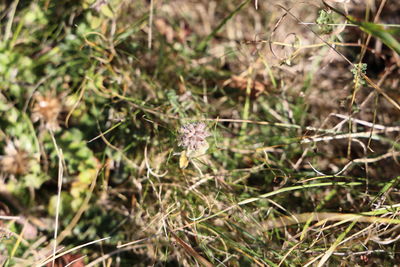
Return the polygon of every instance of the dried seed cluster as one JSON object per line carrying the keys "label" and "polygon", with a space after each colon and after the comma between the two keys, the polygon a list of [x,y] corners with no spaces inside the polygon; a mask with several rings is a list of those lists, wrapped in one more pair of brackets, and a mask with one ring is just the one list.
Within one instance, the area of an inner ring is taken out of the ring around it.
{"label": "dried seed cluster", "polygon": [[58,97],[51,96],[50,94],[44,95],[37,94],[35,97],[35,104],[32,111],[32,120],[35,122],[39,120],[43,122],[46,129],[55,130],[59,129],[58,118],[59,115],[62,110],[62,105]]}
{"label": "dried seed cluster", "polygon": [[12,142],[8,142],[5,148],[5,154],[4,156],[0,156],[0,167],[3,172],[13,175],[22,175],[26,174],[29,170],[30,166],[29,161],[30,158],[28,152],[24,150],[19,148]]}
{"label": "dried seed cluster", "polygon": [[206,128],[206,124],[201,122],[196,122],[198,123],[192,123],[184,125],[180,128],[180,133],[179,146],[181,146],[189,151],[197,151],[203,147],[207,146],[208,144],[206,138],[210,136],[210,134]]}

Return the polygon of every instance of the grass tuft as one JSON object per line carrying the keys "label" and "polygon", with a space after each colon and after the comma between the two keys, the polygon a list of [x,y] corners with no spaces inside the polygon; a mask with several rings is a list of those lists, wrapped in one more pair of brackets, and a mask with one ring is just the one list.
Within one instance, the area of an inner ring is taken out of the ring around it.
{"label": "grass tuft", "polygon": [[398,250],[400,202],[398,191],[400,146],[397,139],[400,131],[399,76],[399,7],[392,1],[323,1],[321,5],[288,1],[204,1],[86,0],[82,1],[15,0],[0,2],[0,266],[220,266],[392,266],[400,261]]}

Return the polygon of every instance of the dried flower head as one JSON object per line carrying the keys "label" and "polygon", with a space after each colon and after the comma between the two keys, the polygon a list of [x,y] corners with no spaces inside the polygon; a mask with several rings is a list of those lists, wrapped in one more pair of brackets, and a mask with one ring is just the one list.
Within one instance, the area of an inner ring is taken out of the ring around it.
{"label": "dried flower head", "polygon": [[206,139],[206,138],[210,136],[210,134],[207,129],[205,123],[201,122],[196,122],[198,123],[191,123],[184,125],[180,128],[180,133],[179,146],[181,146],[189,151],[196,151],[203,150],[205,147],[208,148],[208,143]]}
{"label": "dried flower head", "polygon": [[5,155],[0,156],[0,163],[1,163],[0,167],[3,172],[13,175],[23,175],[29,172],[30,164],[30,158],[28,152],[18,147],[18,144],[14,144],[13,142],[9,141],[5,148]]}
{"label": "dried flower head", "polygon": [[60,128],[58,122],[58,117],[62,109],[62,105],[58,97],[52,96],[51,92],[45,95],[37,94],[35,97],[35,102],[34,106],[32,110],[32,120],[35,122],[39,120],[43,123],[45,128],[51,130],[56,130]]}

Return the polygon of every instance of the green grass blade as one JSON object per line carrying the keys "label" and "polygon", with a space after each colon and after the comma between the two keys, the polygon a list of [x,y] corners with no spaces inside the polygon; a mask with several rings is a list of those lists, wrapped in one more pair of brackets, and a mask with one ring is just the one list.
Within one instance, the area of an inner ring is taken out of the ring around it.
{"label": "green grass blade", "polygon": [[264,194],[254,198],[250,198],[242,201],[238,203],[238,205],[242,205],[250,203],[261,199],[266,198],[285,192],[293,191],[298,190],[311,188],[318,187],[322,187],[335,185],[350,186],[355,186],[363,184],[360,182],[349,182],[351,183],[343,182],[326,182],[324,183],[319,183],[303,185],[288,187],[283,188]]}
{"label": "green grass blade", "polygon": [[386,183],[385,185],[379,192],[372,201],[371,203],[373,203],[380,197],[384,194],[397,183],[400,178],[400,176],[399,176]]}
{"label": "green grass blade", "polygon": [[380,25],[374,23],[368,22],[359,22],[354,20],[350,20],[350,22],[360,26],[360,29],[365,32],[377,38],[383,42],[386,45],[400,55],[400,44],[393,36],[389,31],[385,29]]}
{"label": "green grass blade", "polygon": [[324,4],[338,14],[344,17],[351,23],[359,26],[361,30],[377,38],[383,42],[386,45],[400,55],[400,43],[393,37],[392,32],[397,34],[398,30],[393,30],[389,31],[383,28],[383,26],[375,23],[365,21],[361,21],[351,16],[349,16],[345,14],[341,11],[331,6],[324,1],[323,2]]}
{"label": "green grass blade", "polygon": [[250,0],[246,0],[241,4],[226,17],[225,17],[217,27],[204,39],[203,39],[197,47],[196,50],[200,52],[205,50],[206,47],[210,40],[221,30],[223,26],[245,6],[250,2]]}
{"label": "green grass blade", "polygon": [[357,222],[358,221],[353,221],[342,234],[339,235],[339,236],[329,249],[325,253],[324,255],[318,264],[318,267],[322,267],[330,257],[333,253],[339,244],[346,236],[354,226]]}

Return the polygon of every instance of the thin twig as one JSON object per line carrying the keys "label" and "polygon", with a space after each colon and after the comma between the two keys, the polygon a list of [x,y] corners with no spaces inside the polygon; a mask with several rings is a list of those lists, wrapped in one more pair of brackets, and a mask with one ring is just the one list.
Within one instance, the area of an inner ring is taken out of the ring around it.
{"label": "thin twig", "polygon": [[152,47],[152,25],[153,21],[154,7],[154,0],[150,0],[150,8],[149,21],[149,25],[148,42],[148,48],[151,49]]}

